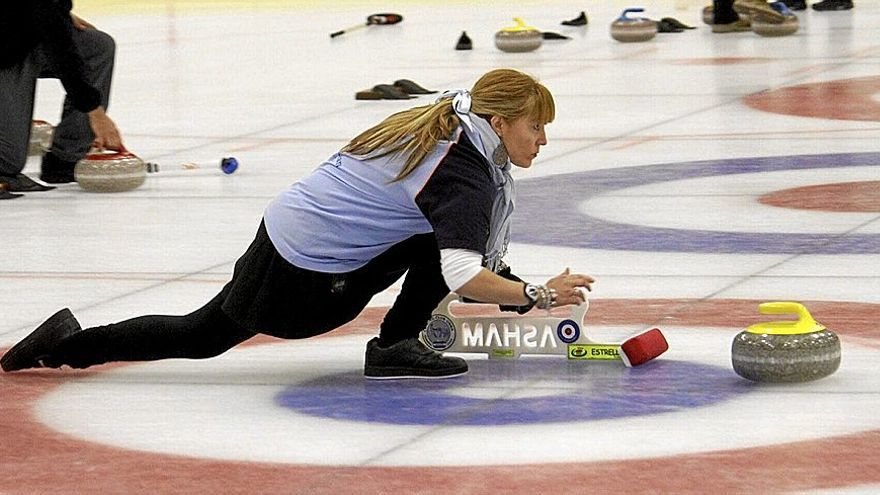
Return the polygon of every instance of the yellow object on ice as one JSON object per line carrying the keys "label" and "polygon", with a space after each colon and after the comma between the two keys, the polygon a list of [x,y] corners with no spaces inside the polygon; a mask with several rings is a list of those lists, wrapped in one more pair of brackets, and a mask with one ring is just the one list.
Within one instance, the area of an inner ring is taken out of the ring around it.
{"label": "yellow object on ice", "polygon": [[750,333],[776,335],[788,335],[803,334],[821,331],[826,329],[826,327],[817,322],[808,311],[804,305],[796,302],[768,302],[759,304],[759,312],[763,314],[773,315],[780,314],[794,314],[798,315],[798,320],[763,322],[749,326],[746,331]]}
{"label": "yellow object on ice", "polygon": [[520,18],[516,17],[517,18],[513,18],[514,22],[518,25],[515,26],[502,28],[500,31],[505,33],[512,32],[534,31],[538,31],[536,28],[526,25],[524,21]]}

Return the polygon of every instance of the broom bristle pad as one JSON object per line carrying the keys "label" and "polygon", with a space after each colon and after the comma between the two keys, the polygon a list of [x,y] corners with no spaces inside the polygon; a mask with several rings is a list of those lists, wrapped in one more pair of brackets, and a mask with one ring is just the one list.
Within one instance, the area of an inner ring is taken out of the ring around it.
{"label": "broom bristle pad", "polygon": [[621,351],[625,354],[629,361],[631,366],[637,366],[653,359],[664,353],[668,348],[668,343],[662,333],[657,327],[629,339],[621,345]]}

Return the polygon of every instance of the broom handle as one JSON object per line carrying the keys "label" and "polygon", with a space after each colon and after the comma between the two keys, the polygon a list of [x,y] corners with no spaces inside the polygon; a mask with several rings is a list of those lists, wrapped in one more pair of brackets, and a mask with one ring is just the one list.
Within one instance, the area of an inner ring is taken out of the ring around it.
{"label": "broom handle", "polygon": [[353,31],[357,29],[363,28],[371,24],[367,22],[365,23],[359,24],[348,28],[331,33],[329,37],[334,38],[343,34],[347,32]]}

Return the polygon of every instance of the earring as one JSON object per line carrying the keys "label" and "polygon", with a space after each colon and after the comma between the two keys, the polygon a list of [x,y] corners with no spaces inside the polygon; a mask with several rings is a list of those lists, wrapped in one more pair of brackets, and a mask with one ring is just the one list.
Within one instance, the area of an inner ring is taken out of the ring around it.
{"label": "earring", "polygon": [[492,159],[493,163],[497,166],[502,166],[506,164],[509,160],[509,156],[506,147],[502,141],[495,149],[492,154]]}

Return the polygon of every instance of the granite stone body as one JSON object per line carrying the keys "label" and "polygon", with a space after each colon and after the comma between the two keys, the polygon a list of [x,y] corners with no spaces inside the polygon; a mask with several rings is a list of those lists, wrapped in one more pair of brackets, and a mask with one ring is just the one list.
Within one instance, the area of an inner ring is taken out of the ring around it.
{"label": "granite stone body", "polygon": [[825,329],[820,331],[800,334],[763,334],[744,331],[738,334],[732,343],[732,358],[734,370],[742,377],[757,382],[802,382],[814,380],[828,376],[835,372],[839,367],[841,358],[841,348],[839,338],[830,330]]}
{"label": "granite stone body", "polygon": [[143,184],[146,178],[146,167],[143,161],[136,156],[129,153],[121,153],[113,155],[90,154],[76,164],[74,171],[75,180],[83,189],[93,192],[121,192],[135,189]]}

